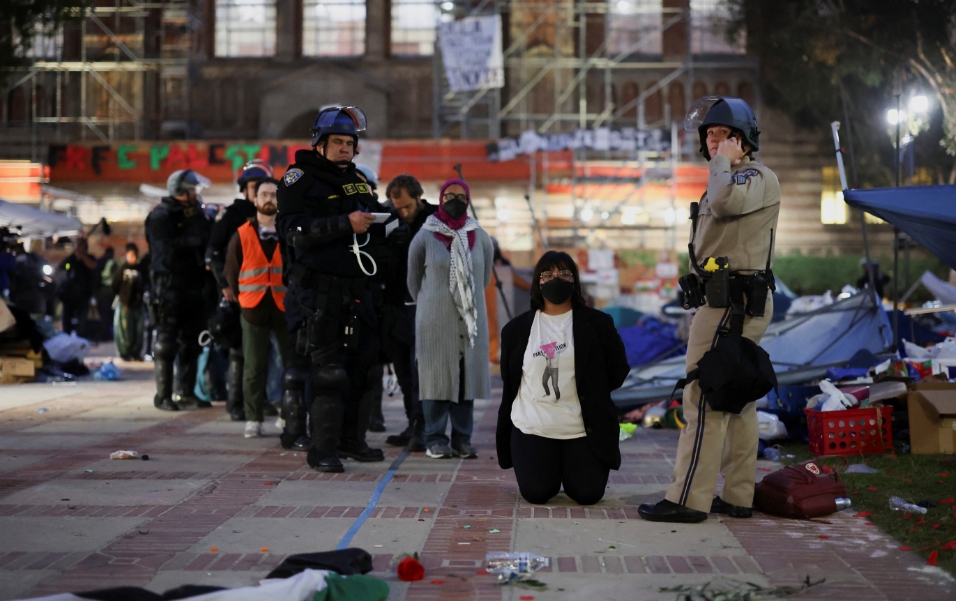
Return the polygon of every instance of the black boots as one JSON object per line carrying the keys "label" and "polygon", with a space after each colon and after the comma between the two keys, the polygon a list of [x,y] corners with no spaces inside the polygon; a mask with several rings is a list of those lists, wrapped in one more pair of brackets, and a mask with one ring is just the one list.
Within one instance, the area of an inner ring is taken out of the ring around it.
{"label": "black boots", "polygon": [[229,354],[229,365],[227,375],[227,395],[226,410],[229,414],[232,421],[245,421],[246,417],[244,409],[244,401],[242,391],[242,375],[244,362],[241,350],[237,349],[230,349]]}
{"label": "black boots", "polygon": [[343,434],[338,449],[339,455],[363,462],[375,462],[384,460],[384,454],[381,449],[370,448],[367,444],[365,438],[367,428],[376,403],[376,395],[380,404],[381,387],[379,385],[377,395],[374,387],[361,396],[357,405],[346,408],[343,426]]}
{"label": "black boots", "polygon": [[664,499],[655,504],[643,504],[639,506],[639,515],[645,520],[657,522],[684,523],[697,523],[702,522],[707,519],[707,513],[689,508]]}
{"label": "black boots", "polygon": [[405,447],[410,452],[424,452],[426,449],[424,443],[423,430],[424,432],[424,422],[423,418],[419,417],[411,420],[407,428],[402,432],[398,434],[389,436],[386,440],[386,443],[392,446]]}
{"label": "black boots", "polygon": [[312,436],[312,444],[307,455],[307,462],[309,466],[321,472],[344,472],[344,467],[336,455],[342,418],[341,398],[329,395],[318,395],[314,400],[310,412]]}
{"label": "black boots", "polygon": [[311,439],[306,436],[307,428],[304,395],[302,390],[286,389],[283,393],[281,416],[284,421],[284,429],[280,436],[280,443],[283,448],[305,451],[311,447]]}
{"label": "black boots", "polygon": [[734,518],[752,518],[752,509],[749,507],[737,506],[729,503],[717,496],[713,498],[712,504],[710,510],[711,513],[724,514]]}
{"label": "black boots", "polygon": [[154,371],[157,389],[156,395],[154,397],[154,406],[160,410],[169,411],[180,411],[179,406],[172,400],[173,380],[173,360],[156,356],[154,359]]}

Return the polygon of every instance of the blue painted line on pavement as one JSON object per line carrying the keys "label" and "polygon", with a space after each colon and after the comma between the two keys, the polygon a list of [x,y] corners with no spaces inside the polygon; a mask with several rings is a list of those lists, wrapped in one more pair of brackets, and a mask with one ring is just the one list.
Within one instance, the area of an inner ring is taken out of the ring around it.
{"label": "blue painted line on pavement", "polygon": [[340,550],[348,548],[354,537],[360,529],[377,504],[385,488],[397,471],[400,465],[409,454],[407,450],[403,449],[389,467],[389,469],[379,484],[375,489],[365,508],[339,542],[335,550]]}

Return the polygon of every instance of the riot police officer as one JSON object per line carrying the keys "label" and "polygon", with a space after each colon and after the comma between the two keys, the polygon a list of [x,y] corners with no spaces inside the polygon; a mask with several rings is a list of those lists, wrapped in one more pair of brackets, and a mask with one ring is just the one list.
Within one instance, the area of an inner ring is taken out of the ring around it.
{"label": "riot police officer", "polygon": [[[780,186],[773,172],[750,155],[759,148],[759,132],[754,112],[743,99],[728,97],[711,97],[697,100],[685,124],[685,129],[698,131],[702,154],[709,162],[710,175],[705,195],[691,207],[692,231],[689,252],[693,277],[680,282],[690,305],[699,306],[691,324],[685,364],[689,378],[704,355],[716,347],[723,334],[733,332],[758,343],[772,317],[772,273],[773,243],[780,206]],[[683,412],[687,425],[680,434],[674,478],[662,502],[641,505],[638,512],[645,520],[692,523],[706,520],[708,511],[740,518],[750,517],[755,483],[758,431],[755,403],[735,398],[735,412],[713,409],[697,380],[691,380],[683,389]],[[721,496],[713,497],[718,472],[724,475],[725,483]]]}
{"label": "riot police officer", "polygon": [[[146,217],[145,230],[151,258],[151,323],[155,324],[156,338],[153,347],[155,373],[157,388],[154,403],[157,408],[169,411],[180,410],[177,400],[190,397],[195,385],[197,360],[200,351],[199,336],[206,326],[206,313],[201,282],[205,277],[204,255],[211,231],[211,224],[198,198],[199,191],[210,184],[208,179],[191,170],[179,170],[170,175],[167,181],[168,194]],[[173,395],[173,363],[179,358],[179,396],[175,401]],[[198,407],[211,407],[209,402],[195,401]]]}
{"label": "riot police officer", "polygon": [[[227,247],[232,237],[240,226],[256,216],[256,208],[253,201],[255,184],[260,181],[274,178],[273,168],[267,163],[259,158],[245,164],[237,182],[241,196],[223,211],[219,213],[213,226],[205,256],[205,261],[216,280],[217,285],[226,301],[235,305],[230,313],[230,327],[239,328],[237,302],[223,274]],[[242,387],[243,356],[241,346],[232,345],[229,349],[229,360],[226,409],[233,421],[245,421]],[[267,404],[266,411],[272,408]]]}
{"label": "riot police officer", "polygon": [[[362,461],[380,461],[385,458],[381,450],[369,448],[364,439],[371,407],[362,400],[369,367],[375,362],[378,349],[376,316],[372,306],[370,280],[387,260],[392,246],[407,242],[408,230],[393,213],[383,222],[371,213],[387,213],[376,200],[368,184],[356,172],[352,159],[358,150],[358,135],[366,126],[365,114],[356,107],[331,107],[319,112],[312,129],[312,149],[298,151],[278,190],[278,232],[285,241],[291,265],[287,273],[287,299],[291,295],[305,319],[294,335],[298,347],[307,351],[311,361],[312,404],[309,411],[312,445],[308,453],[308,464],[321,472],[343,472],[339,455]],[[296,434],[286,431],[287,440]]]}

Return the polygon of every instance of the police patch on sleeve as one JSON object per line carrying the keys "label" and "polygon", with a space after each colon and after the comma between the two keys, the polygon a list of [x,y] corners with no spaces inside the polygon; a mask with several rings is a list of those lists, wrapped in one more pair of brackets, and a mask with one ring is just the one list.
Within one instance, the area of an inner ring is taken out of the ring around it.
{"label": "police patch on sleeve", "polygon": [[758,175],[758,171],[752,169],[748,169],[748,170],[741,172],[733,174],[731,178],[733,183],[737,185],[742,185],[746,184],[748,179],[754,176]]}
{"label": "police patch on sleeve", "polygon": [[291,168],[284,174],[283,180],[286,186],[290,186],[300,179],[304,175],[304,171],[298,168]]}

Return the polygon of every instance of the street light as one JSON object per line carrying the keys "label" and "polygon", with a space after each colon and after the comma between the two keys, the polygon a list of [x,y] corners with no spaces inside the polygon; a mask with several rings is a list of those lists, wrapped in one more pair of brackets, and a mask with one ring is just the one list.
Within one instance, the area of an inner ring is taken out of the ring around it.
{"label": "street light", "polygon": [[896,109],[889,109],[886,114],[886,119],[889,125],[893,125],[894,126],[898,124],[906,118],[905,112],[900,111]]}
{"label": "street light", "polygon": [[909,104],[909,110],[915,113],[924,113],[928,111],[928,106],[929,102],[927,97],[923,95],[916,95],[910,99]]}

